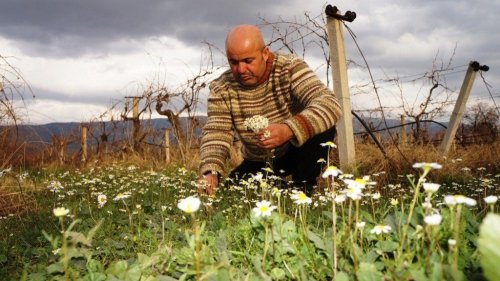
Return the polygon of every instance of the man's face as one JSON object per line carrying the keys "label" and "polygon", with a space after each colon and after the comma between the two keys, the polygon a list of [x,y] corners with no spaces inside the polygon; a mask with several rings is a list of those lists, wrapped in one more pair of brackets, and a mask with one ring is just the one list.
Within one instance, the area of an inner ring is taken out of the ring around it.
{"label": "man's face", "polygon": [[256,86],[265,74],[266,68],[266,62],[269,55],[269,50],[267,47],[263,48],[248,45],[243,48],[229,48],[226,52],[230,68],[236,80],[241,84],[245,86]]}

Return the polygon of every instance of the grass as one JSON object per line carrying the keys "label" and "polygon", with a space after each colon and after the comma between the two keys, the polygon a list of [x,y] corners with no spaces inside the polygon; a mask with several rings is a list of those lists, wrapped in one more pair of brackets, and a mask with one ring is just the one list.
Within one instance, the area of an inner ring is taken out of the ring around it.
{"label": "grass", "polygon": [[[96,163],[80,169],[53,168],[27,171],[21,170],[7,172],[0,178],[3,192],[18,193],[20,185],[31,203],[18,212],[0,213],[0,280],[57,280],[61,279],[104,280],[157,280],[185,279],[214,280],[327,280],[335,277],[339,280],[365,280],[369,278],[393,280],[460,280],[483,276],[477,244],[480,223],[488,212],[498,212],[498,206],[491,208],[483,200],[486,195],[499,195],[498,159],[486,149],[464,150],[445,159],[438,156],[433,149],[422,147],[407,148],[413,157],[443,164],[443,168],[423,175],[423,171],[401,163],[396,170],[367,147],[358,146],[357,156],[363,159],[356,169],[356,177],[369,176],[364,182],[361,199],[338,202],[350,187],[349,181],[337,178],[323,178],[310,204],[297,204],[291,195],[292,189],[279,189],[289,185],[288,181],[270,173],[257,180],[236,183],[231,182],[214,198],[202,197],[200,210],[188,215],[176,207],[179,200],[196,195],[196,174],[193,169],[173,165],[160,169],[129,163]],[[475,206],[456,205],[452,207],[444,204],[444,195],[463,194],[477,201]],[[430,200],[432,208],[425,204],[427,195],[422,189],[422,179],[443,184]],[[253,210],[264,199],[277,208],[268,216],[255,217]],[[425,223],[424,218],[432,213],[439,213],[443,220],[436,227]],[[68,216],[55,217],[52,211],[57,207],[68,208]],[[106,195],[106,201],[99,206],[98,195]],[[387,232],[375,233],[390,228]]]}

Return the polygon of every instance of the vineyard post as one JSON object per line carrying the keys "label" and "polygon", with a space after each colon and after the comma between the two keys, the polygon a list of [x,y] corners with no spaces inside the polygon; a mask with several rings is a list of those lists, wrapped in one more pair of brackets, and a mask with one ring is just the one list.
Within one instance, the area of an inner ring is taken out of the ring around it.
{"label": "vineyard post", "polygon": [[169,164],[170,162],[170,140],[169,142],[170,129],[166,128],[164,134],[164,140],[165,154],[165,158],[166,164]]}
{"label": "vineyard post", "polygon": [[132,114],[133,130],[133,138],[134,150],[138,151],[139,145],[139,134],[140,128],[139,111],[139,107],[140,97],[133,97],[133,106],[132,110],[133,116]]}
{"label": "vineyard post", "polygon": [[65,157],[65,153],[66,143],[63,139],[60,144],[59,157],[59,162],[61,166],[64,164]]}
{"label": "vineyard post", "polygon": [[338,97],[341,106],[342,116],[337,122],[338,140],[340,167],[345,170],[351,168],[355,161],[354,137],[352,121],[350,95],[349,90],[343,33],[342,24],[342,19],[338,19],[346,16],[340,16],[336,7],[332,8],[329,4],[326,9],[327,19],[327,25],[328,41],[330,49],[330,61],[332,72],[334,94]]}
{"label": "vineyard post", "polygon": [[443,154],[447,154],[452,144],[455,137],[456,132],[461,121],[468,97],[469,97],[470,93],[476,74],[478,70],[488,71],[489,67],[484,65],[481,66],[477,61],[470,62],[460,90],[459,96],[456,103],[453,111],[443,140],[440,146],[440,149]]}
{"label": "vineyard post", "polygon": [[82,125],[81,128],[81,138],[82,156],[82,162],[86,162],[87,160],[87,142],[88,126],[86,125]]}
{"label": "vineyard post", "polygon": [[64,164],[65,152],[66,141],[60,137],[56,135],[53,135],[52,138],[52,145],[54,149],[56,156],[57,156],[59,165],[61,166]]}
{"label": "vineyard post", "polygon": [[407,140],[406,125],[406,119],[404,114],[402,114],[400,118],[400,126],[401,124],[400,131],[400,142],[401,144],[405,144]]}

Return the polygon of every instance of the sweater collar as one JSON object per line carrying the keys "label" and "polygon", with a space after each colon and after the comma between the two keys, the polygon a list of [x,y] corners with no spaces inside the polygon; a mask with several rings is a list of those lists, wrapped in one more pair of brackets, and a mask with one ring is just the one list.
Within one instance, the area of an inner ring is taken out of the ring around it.
{"label": "sweater collar", "polygon": [[268,58],[266,62],[266,69],[262,78],[258,81],[257,86],[267,81],[272,70],[274,59],[274,54],[271,52],[269,52],[269,54]]}

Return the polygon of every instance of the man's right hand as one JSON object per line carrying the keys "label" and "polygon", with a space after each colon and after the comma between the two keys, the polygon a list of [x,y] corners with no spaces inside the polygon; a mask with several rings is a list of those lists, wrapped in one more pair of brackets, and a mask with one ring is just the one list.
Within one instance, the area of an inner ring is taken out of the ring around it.
{"label": "man's right hand", "polygon": [[218,175],[213,173],[209,173],[205,175],[203,175],[199,178],[198,185],[198,190],[200,194],[206,194],[209,196],[214,196],[216,192],[219,183],[218,176]]}

